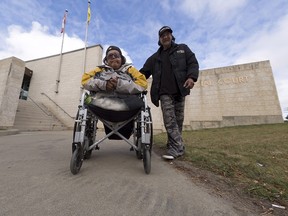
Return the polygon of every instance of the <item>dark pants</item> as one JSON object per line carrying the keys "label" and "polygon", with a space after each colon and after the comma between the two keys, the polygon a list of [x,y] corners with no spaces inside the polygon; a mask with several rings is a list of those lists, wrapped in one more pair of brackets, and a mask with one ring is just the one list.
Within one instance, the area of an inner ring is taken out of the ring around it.
{"label": "dark pants", "polygon": [[162,95],[160,97],[161,106],[163,117],[164,125],[166,129],[168,138],[168,140],[167,144],[170,148],[172,152],[170,153],[177,154],[176,157],[180,151],[183,151],[184,144],[183,143],[182,134],[182,130],[184,118],[185,97],[178,96]]}

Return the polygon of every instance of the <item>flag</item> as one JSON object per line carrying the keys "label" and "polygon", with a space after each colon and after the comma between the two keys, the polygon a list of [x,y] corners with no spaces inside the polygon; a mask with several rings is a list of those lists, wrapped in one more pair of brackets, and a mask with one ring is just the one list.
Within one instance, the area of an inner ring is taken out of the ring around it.
{"label": "flag", "polygon": [[65,10],[65,11],[62,21],[61,33],[65,32],[64,31],[66,22],[68,10]]}
{"label": "flag", "polygon": [[88,5],[87,16],[87,23],[89,24],[91,17],[90,3],[90,1],[88,1]]}

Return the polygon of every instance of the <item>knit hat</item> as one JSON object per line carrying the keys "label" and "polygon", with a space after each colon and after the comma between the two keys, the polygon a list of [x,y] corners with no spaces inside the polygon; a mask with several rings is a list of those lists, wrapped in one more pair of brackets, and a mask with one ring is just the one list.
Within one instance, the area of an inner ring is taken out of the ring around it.
{"label": "knit hat", "polygon": [[103,60],[104,64],[108,65],[107,60],[107,56],[109,51],[114,50],[118,51],[121,56],[121,61],[122,59],[121,65],[125,64],[126,62],[126,58],[123,56],[120,48],[116,46],[111,45],[111,46],[108,47],[106,51],[106,54]]}
{"label": "knit hat", "polygon": [[109,46],[106,51],[106,57],[108,53],[108,52],[112,50],[117,50],[120,54],[122,57],[122,53],[120,48],[116,46]]}

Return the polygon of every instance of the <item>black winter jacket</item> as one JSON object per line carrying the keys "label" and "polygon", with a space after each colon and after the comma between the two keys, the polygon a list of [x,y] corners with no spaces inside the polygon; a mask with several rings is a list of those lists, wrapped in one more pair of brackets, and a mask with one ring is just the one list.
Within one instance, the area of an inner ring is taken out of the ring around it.
{"label": "black winter jacket", "polygon": [[[186,96],[190,94],[190,89],[184,88],[183,86],[185,82],[188,78],[192,78],[196,82],[198,78],[199,72],[199,65],[194,53],[192,52],[186,44],[177,44],[173,42],[169,53],[169,57],[172,68],[173,73],[174,73],[181,96]],[[161,64],[162,64],[160,56],[161,50],[164,48],[161,46],[156,53],[155,53],[147,59],[142,69],[139,71],[144,74],[147,79],[152,75],[153,81],[152,79],[152,84],[150,92],[152,102],[155,106],[159,107],[159,99],[160,97],[159,92],[161,77]]]}

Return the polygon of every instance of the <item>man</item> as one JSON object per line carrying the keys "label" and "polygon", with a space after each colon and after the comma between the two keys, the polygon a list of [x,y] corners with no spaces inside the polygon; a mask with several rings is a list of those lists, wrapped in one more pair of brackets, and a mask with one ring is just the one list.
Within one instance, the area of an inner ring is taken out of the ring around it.
{"label": "man", "polygon": [[158,107],[160,100],[164,123],[167,133],[168,138],[167,147],[168,148],[167,153],[162,156],[165,159],[172,160],[183,155],[185,150],[182,135],[182,129],[184,118],[185,95],[186,96],[190,94],[190,89],[194,88],[194,83],[197,81],[199,73],[199,65],[194,53],[190,50],[188,46],[184,44],[176,44],[172,29],[168,26],[164,26],[158,31],[159,37],[158,45],[160,46],[157,52],[148,58],[140,72],[146,75],[147,80],[152,75],[151,98],[153,104]]}

